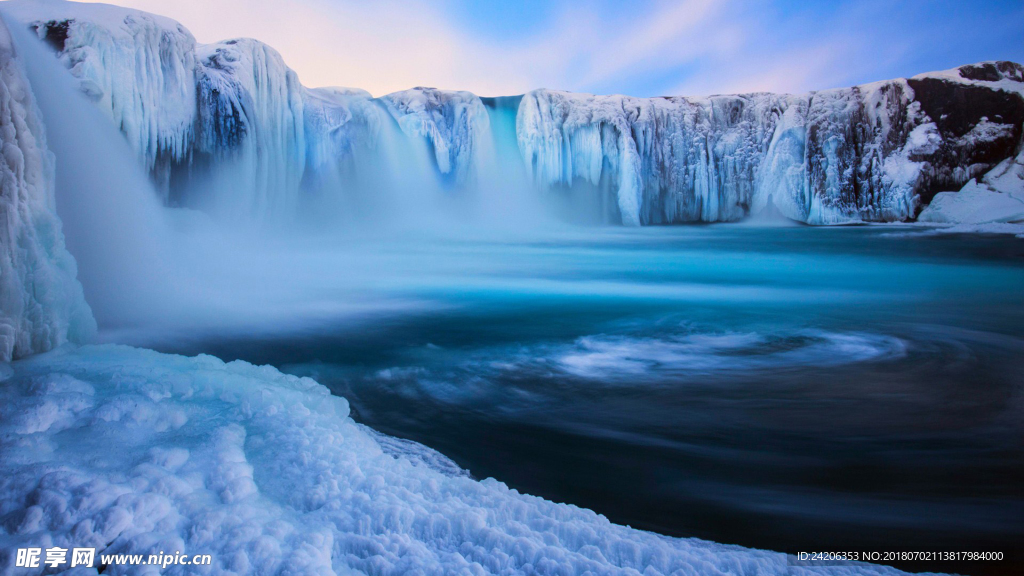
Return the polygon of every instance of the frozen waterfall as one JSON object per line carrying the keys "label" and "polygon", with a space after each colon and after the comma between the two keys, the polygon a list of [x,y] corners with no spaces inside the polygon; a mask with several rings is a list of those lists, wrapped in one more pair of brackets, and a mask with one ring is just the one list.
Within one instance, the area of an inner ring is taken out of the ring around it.
{"label": "frozen waterfall", "polygon": [[937,193],[957,190],[1015,154],[1024,121],[1024,68],[1009,62],[986,63],[917,77],[795,95],[760,93],[699,98],[599,96],[538,89],[522,97],[482,99],[468,92],[416,88],[378,98],[354,89],[305,89],[275,50],[255,40],[239,39],[203,46],[175,21],[132,10],[101,5],[13,0],[6,9],[50,43],[84,90],[119,126],[169,205],[196,207],[242,221],[290,221],[311,215],[338,223],[368,203],[392,216],[401,211],[415,219],[425,202],[457,196],[497,212],[508,198],[539,197],[544,205],[561,205],[570,218],[636,225],[739,220],[767,209],[799,222],[825,224],[913,220]]}

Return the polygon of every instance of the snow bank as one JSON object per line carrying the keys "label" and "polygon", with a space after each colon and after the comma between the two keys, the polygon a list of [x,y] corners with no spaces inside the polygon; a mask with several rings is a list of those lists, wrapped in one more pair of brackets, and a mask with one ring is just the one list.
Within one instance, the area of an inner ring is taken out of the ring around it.
{"label": "snow bank", "polygon": [[95,323],[78,281],[75,262],[66,249],[61,224],[55,212],[53,158],[46,145],[44,128],[30,87],[19,64],[8,29],[0,22],[0,178],[0,362],[49,350],[69,340],[84,341],[95,329]]}
{"label": "snow bank", "polygon": [[989,224],[1024,223],[1024,146],[1021,152],[1014,158],[1008,158],[984,175],[980,182],[973,179],[957,192],[944,192],[937,194],[930,204],[921,214],[919,218],[921,222],[974,225]]}
{"label": "snow bank", "polygon": [[929,206],[919,217],[920,222],[964,224],[1001,223],[1024,222],[1024,194],[1016,194],[1000,191],[972,180],[958,192],[944,192],[937,195]]}
{"label": "snow bank", "polygon": [[[811,574],[816,569],[789,567],[785,555],[689,539],[673,539],[617,525],[590,511],[521,494],[494,480],[473,481],[435,452],[410,442],[385,442],[348,418],[348,403],[310,379],[283,375],[274,369],[237,362],[227,364],[210,357],[187,358],[118,346],[59,350],[14,363],[0,391],[0,541],[0,574],[31,574],[31,570],[12,568],[14,548],[28,546],[94,546],[109,553],[212,553],[210,573],[379,574],[735,574],[754,575]],[[823,574],[898,574],[895,570],[870,565],[821,569]],[[186,573],[181,566],[160,573]]]}

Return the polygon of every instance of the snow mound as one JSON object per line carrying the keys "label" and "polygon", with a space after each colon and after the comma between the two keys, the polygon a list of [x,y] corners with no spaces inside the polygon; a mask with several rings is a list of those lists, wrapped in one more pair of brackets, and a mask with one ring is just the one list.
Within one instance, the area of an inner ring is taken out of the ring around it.
{"label": "snow mound", "polygon": [[957,192],[944,192],[937,194],[930,204],[919,216],[919,221],[924,222],[967,225],[990,224],[1024,223],[1024,148],[1015,158],[1008,158],[984,175],[980,182],[973,179]]}
{"label": "snow mound", "polygon": [[1000,191],[972,180],[958,192],[945,192],[937,194],[927,209],[923,211],[919,218],[920,222],[963,224],[1001,223],[1024,221],[1024,196]]}
{"label": "snow mound", "polygon": [[[96,547],[107,553],[155,554],[162,550],[213,554],[210,574],[280,573],[311,574],[692,574],[696,575],[899,574],[895,569],[867,565],[821,568],[787,566],[787,555],[687,539],[674,539],[613,524],[595,512],[522,494],[492,479],[476,482],[409,441],[387,441],[350,420],[348,403],[315,382],[241,362],[224,363],[209,356],[189,358],[118,346],[94,346],[62,349],[13,363],[0,394],[0,534],[0,574],[30,574],[30,570],[13,568],[13,549],[28,546]],[[182,566],[161,573],[185,573]]]}
{"label": "snow mound", "polygon": [[32,92],[19,64],[8,29],[0,21],[0,168],[0,362],[49,350],[69,340],[83,341],[95,330],[95,324],[78,280],[75,261],[66,249],[61,224],[55,212],[53,157],[46,145],[46,135]]}

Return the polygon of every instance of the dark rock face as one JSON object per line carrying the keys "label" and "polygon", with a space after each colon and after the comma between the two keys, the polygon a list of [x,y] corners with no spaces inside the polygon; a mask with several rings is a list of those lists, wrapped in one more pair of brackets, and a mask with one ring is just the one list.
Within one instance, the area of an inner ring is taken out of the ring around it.
{"label": "dark rock face", "polygon": [[920,102],[923,111],[931,117],[944,137],[961,137],[986,117],[990,122],[1017,125],[1024,121],[1024,100],[1017,94],[981,86],[955,83],[936,78],[908,79],[908,83],[915,92],[915,100]]}
{"label": "dark rock face", "polygon": [[[942,144],[935,153],[920,159],[928,161],[928,167],[923,173],[917,190],[924,204],[928,202],[939,192],[958,189],[971,179],[979,176],[1004,159],[1013,155],[1021,140],[1024,121],[1024,98],[1017,94],[984,86],[958,83],[938,78],[922,78],[907,80],[922,110],[934,121],[942,137]],[[1022,67],[1012,63],[997,63],[1006,65],[1000,67],[992,63],[960,67],[961,76],[986,81],[998,81],[1022,73]]]}
{"label": "dark rock face", "polygon": [[1001,79],[999,72],[993,64],[988,63],[977,65],[967,65],[960,68],[960,73],[963,78],[972,80],[983,81],[997,81]]}
{"label": "dark rock face", "polygon": [[198,116],[196,129],[198,149],[202,151],[209,152],[236,148],[245,137],[247,130],[244,113],[234,94],[226,94],[222,91],[223,85],[212,82],[210,78],[204,75],[199,78],[197,85]]}
{"label": "dark rock face", "polygon": [[57,52],[61,52],[65,49],[65,45],[69,34],[69,29],[74,22],[73,18],[64,20],[52,20],[45,22],[37,22],[28,27]]}
{"label": "dark rock face", "polygon": [[[904,146],[911,131],[921,123],[921,118],[911,118],[906,105],[907,97],[905,87],[899,83],[889,83],[880,87],[881,99],[877,104],[888,119],[889,129],[883,131],[880,118],[874,125],[870,120],[871,112],[860,89],[855,87],[848,91],[813,94],[810,98],[806,148],[810,189],[821,198],[823,205],[844,213],[859,214],[866,220],[880,220],[899,219],[901,215],[886,213],[890,210],[876,202],[885,192],[881,169],[886,159]],[[844,101],[851,110],[844,116],[833,113],[838,107],[836,101]],[[839,183],[829,183],[829,179],[838,179]]]}
{"label": "dark rock face", "polygon": [[1019,82],[1024,81],[1024,66],[1013,62],[1005,61],[998,61],[962,66],[958,69],[961,77],[970,80],[995,82],[1004,79],[1012,80]]}

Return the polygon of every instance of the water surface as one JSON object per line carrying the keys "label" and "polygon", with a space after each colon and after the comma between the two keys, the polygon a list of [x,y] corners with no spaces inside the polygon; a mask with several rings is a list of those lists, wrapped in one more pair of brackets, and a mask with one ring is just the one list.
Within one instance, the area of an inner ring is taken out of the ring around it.
{"label": "water surface", "polygon": [[816,550],[1001,550],[1014,560],[1000,564],[903,563],[902,568],[987,574],[1019,571],[1024,533],[1024,241],[1010,236],[934,235],[913,227],[769,228],[723,225],[640,229],[597,229],[511,241],[426,240],[375,245],[364,254],[373,297],[418,304],[369,314],[356,323],[327,318],[276,334],[202,334],[157,346],[169,352],[203,352],[277,366],[290,373],[313,377],[350,401],[355,419],[380,431],[432,446],[478,477],[495,477],[522,491],[591,508],[622,524],[669,534],[792,552]]}

